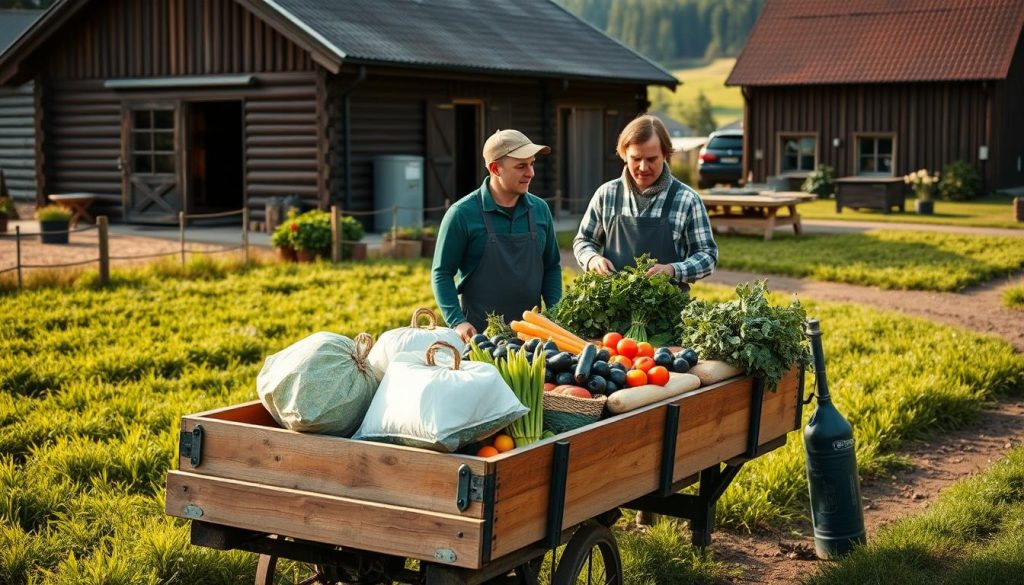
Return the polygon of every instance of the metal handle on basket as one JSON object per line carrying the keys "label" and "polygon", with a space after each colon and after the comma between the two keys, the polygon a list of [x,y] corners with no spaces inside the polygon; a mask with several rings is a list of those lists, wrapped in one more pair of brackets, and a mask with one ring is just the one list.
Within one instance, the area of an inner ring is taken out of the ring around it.
{"label": "metal handle on basket", "polygon": [[461,357],[457,349],[449,343],[441,341],[437,341],[430,345],[426,352],[426,363],[430,366],[435,366],[436,364],[434,357],[436,352],[442,349],[446,349],[450,351],[453,357],[453,370],[459,370],[461,363]]}
{"label": "metal handle on basket", "polygon": [[437,318],[434,312],[431,309],[422,307],[415,310],[411,319],[410,327],[415,328],[419,328],[419,317],[425,315],[429,316],[430,324],[426,327],[422,327],[425,329],[434,329],[437,325]]}

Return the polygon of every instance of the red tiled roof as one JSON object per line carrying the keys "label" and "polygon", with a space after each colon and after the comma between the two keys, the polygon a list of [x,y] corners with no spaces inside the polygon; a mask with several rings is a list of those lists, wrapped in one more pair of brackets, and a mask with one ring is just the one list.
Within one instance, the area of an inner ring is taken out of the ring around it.
{"label": "red tiled roof", "polygon": [[778,85],[1005,79],[1024,24],[1024,0],[768,0],[750,36],[727,81],[727,85]]}

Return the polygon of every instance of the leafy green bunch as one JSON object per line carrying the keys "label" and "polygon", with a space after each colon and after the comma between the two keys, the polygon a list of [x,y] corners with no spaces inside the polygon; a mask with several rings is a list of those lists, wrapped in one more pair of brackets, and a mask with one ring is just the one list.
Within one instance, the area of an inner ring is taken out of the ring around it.
{"label": "leafy green bunch", "polygon": [[668,344],[678,340],[678,316],[689,301],[688,294],[671,281],[666,274],[647,276],[646,271],[656,263],[648,254],[635,259],[636,266],[624,268],[612,276],[603,276],[593,272],[584,273],[567,287],[559,304],[551,311],[553,319],[568,329],[584,337],[597,338],[610,331],[619,331],[639,341],[650,341],[655,344]]}
{"label": "leafy green bunch", "polygon": [[683,344],[696,350],[703,359],[721,360],[743,369],[746,374],[763,379],[768,389],[774,391],[778,383],[790,368],[798,364],[809,365],[811,360],[809,345],[804,334],[807,313],[796,299],[788,307],[770,305],[767,298],[768,291],[764,279],[751,283],[742,283],[736,286],[737,299],[721,303],[694,301],[682,311]]}

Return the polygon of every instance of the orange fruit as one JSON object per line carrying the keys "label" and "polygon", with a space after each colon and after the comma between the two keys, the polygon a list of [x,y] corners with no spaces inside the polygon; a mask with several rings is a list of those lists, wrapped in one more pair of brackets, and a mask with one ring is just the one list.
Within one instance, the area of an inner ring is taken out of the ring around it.
{"label": "orange fruit", "polygon": [[657,366],[653,358],[646,356],[638,356],[633,362],[633,369],[641,370],[647,373],[654,367]]}
{"label": "orange fruit", "polygon": [[647,374],[643,371],[634,369],[627,372],[626,379],[626,385],[629,387],[635,387],[647,384],[648,380]]}
{"label": "orange fruit", "polygon": [[670,376],[668,369],[663,366],[654,366],[647,371],[648,382],[660,386],[666,385]]}
{"label": "orange fruit", "polygon": [[650,343],[646,342],[637,342],[637,356],[653,357],[654,353],[654,347]]}
{"label": "orange fruit", "polygon": [[500,454],[499,452],[495,447],[491,446],[485,446],[480,448],[476,454],[476,456],[481,457],[489,457]]}
{"label": "orange fruit", "polygon": [[495,436],[493,443],[494,447],[500,454],[515,448],[515,444],[514,440],[511,436],[504,434],[500,434]]}
{"label": "orange fruit", "polygon": [[633,363],[631,359],[623,355],[614,355],[609,361],[610,363],[615,362],[620,363],[628,370],[632,368]]}
{"label": "orange fruit", "polygon": [[617,355],[617,352],[614,347],[605,345],[603,345],[598,349],[607,351],[610,357],[613,357]]}
{"label": "orange fruit", "polygon": [[614,348],[623,337],[620,333],[614,332],[608,332],[603,336],[602,342],[604,346],[608,346]]}
{"label": "orange fruit", "polygon": [[632,338],[624,338],[619,341],[615,347],[618,354],[626,357],[632,359],[637,355],[637,343]]}

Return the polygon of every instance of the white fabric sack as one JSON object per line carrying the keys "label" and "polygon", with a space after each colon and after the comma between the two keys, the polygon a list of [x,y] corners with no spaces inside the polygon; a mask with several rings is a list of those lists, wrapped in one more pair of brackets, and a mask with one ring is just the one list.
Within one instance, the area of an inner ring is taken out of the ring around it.
{"label": "white fabric sack", "polygon": [[327,332],[317,332],[268,357],[257,378],[257,388],[260,399],[271,415],[282,427],[297,431],[349,436],[358,428],[377,388],[377,380],[367,361],[367,355],[373,343],[372,338],[366,333],[359,334],[354,341],[344,336]]}
{"label": "white fabric sack", "polygon": [[[398,353],[407,352],[414,352],[421,355],[435,342],[442,341],[455,347],[460,354],[464,351],[465,345],[460,336],[451,328],[437,327],[437,318],[432,310],[425,308],[418,308],[412,315],[410,326],[393,329],[382,333],[370,352],[369,361],[374,370],[378,380],[382,380],[390,362]],[[419,318],[424,315],[429,316],[430,323],[424,327],[419,324]]]}
{"label": "white fabric sack", "polygon": [[[359,429],[352,438],[399,444],[452,453],[465,445],[490,435],[526,414],[529,410],[523,406],[493,365],[481,362],[462,361],[455,347],[438,342],[425,352],[403,352],[394,357]],[[451,359],[434,359],[434,353],[443,348],[451,353]]]}

